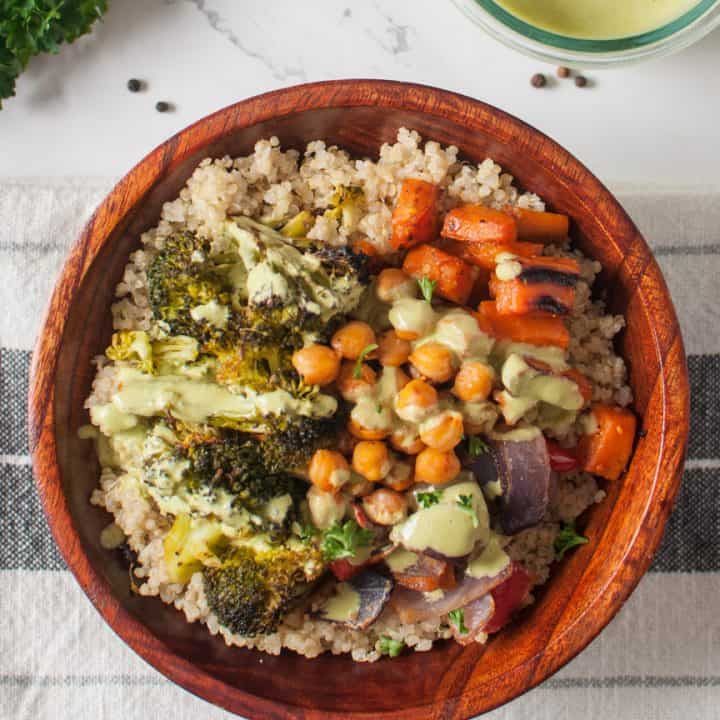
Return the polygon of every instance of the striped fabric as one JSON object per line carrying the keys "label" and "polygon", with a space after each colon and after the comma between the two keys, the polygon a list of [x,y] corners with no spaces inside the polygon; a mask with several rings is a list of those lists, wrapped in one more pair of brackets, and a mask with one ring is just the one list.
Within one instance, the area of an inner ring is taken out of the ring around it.
{"label": "striped fabric", "polygon": [[[0,501],[0,718],[44,720],[51,718],[141,720],[166,713],[177,720],[229,718],[227,714],[177,688],[138,658],[107,628],[76,585],[53,544],[33,486],[26,428],[27,375],[32,347],[54,276],[73,238],[111,183],[107,181],[0,181]],[[720,198],[714,194],[628,194],[621,198],[655,250],[667,278],[681,320],[689,359],[693,413],[687,468],[678,503],[650,573],[614,621],[589,648],[542,687],[487,716],[493,720],[545,720],[670,718],[715,719],[720,717],[720,400],[720,293]]]}

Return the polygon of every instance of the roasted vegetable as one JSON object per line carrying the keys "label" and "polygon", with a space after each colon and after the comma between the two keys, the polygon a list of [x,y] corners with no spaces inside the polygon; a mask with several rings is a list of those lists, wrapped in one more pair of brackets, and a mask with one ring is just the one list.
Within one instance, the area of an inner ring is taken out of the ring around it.
{"label": "roasted vegetable", "polygon": [[438,209],[439,187],[433,184],[422,180],[408,178],[403,181],[392,217],[392,229],[391,246],[397,250],[407,248],[434,240],[438,229]]}
{"label": "roasted vegetable", "polygon": [[441,232],[442,236],[471,244],[496,243],[501,246],[515,242],[517,238],[517,226],[514,218],[506,213],[480,205],[465,205],[451,210],[446,214]]}
{"label": "roasted vegetable", "polygon": [[406,256],[403,265],[403,271],[419,280],[424,278],[435,283],[434,292],[441,297],[457,304],[464,305],[467,301],[473,288],[477,272],[476,269],[459,259],[432,245],[423,244],[410,250]]}
{"label": "roasted vegetable", "polygon": [[152,373],[154,368],[153,349],[148,334],[143,331],[131,331],[126,330],[117,332],[112,335],[111,345],[106,350],[105,355],[112,360],[126,362],[147,373]]}
{"label": "roasted vegetable", "polygon": [[415,563],[393,573],[395,580],[399,585],[421,592],[430,592],[440,589],[445,590],[453,588],[456,584],[454,568],[452,563],[417,552]]}
{"label": "roasted vegetable", "polygon": [[479,308],[480,315],[489,323],[491,333],[494,337],[520,343],[542,346],[553,346],[565,349],[569,346],[570,335],[562,319],[538,313],[534,313],[523,315],[503,315],[498,312],[494,302],[486,301],[480,303]]}
{"label": "roasted vegetable", "polygon": [[564,315],[569,313],[574,305],[577,281],[579,277],[579,266],[576,260],[566,258],[506,258],[498,264],[490,282],[490,291],[495,299],[497,313],[501,315],[511,315],[541,312],[557,315]]}
{"label": "roasted vegetable", "polygon": [[495,609],[495,604],[492,594],[489,593],[463,607],[448,614],[448,618],[454,639],[461,645],[467,645],[477,640],[480,633],[484,631],[488,623],[492,619]]}
{"label": "roasted vegetable", "polygon": [[464,242],[444,238],[437,243],[438,247],[464,260],[472,265],[483,269],[489,279],[489,271],[494,270],[496,263],[496,258],[503,253],[511,254],[520,257],[530,258],[540,255],[543,247],[541,244],[512,241],[486,240],[482,242]]}
{"label": "roasted vegetable", "polygon": [[631,411],[620,407],[595,403],[592,407],[592,416],[597,427],[595,432],[581,436],[578,446],[578,458],[582,469],[610,480],[616,480],[628,464],[632,451],[636,429],[636,417]]}
{"label": "roasted vegetable", "polygon": [[505,533],[513,534],[539,523],[545,515],[555,488],[556,476],[551,470],[546,442],[542,435],[538,434],[534,439],[523,441],[511,441],[497,440],[490,443],[491,451],[476,458],[467,458],[464,465],[473,471],[482,486],[499,481],[501,490],[500,501],[500,520]]}
{"label": "roasted vegetable", "polygon": [[390,604],[403,623],[415,623],[438,619],[457,609],[462,608],[481,598],[504,581],[512,574],[513,566],[511,563],[495,575],[476,578],[465,576],[454,589],[446,591],[441,597],[434,601],[429,600],[426,596],[419,592],[402,587],[396,587],[390,599]]}
{"label": "roasted vegetable", "polygon": [[524,568],[518,564],[514,562],[511,575],[490,591],[494,602],[494,611],[492,617],[482,630],[488,634],[497,632],[508,623],[514,613],[520,608],[527,597],[532,586],[532,578]]}
{"label": "roasted vegetable", "polygon": [[530,210],[518,207],[508,207],[505,211],[514,218],[517,225],[517,232],[519,240],[544,243],[556,243],[564,241],[568,237],[569,227],[569,218],[565,215],[554,213]]}
{"label": "roasted vegetable", "polygon": [[192,519],[188,514],[182,513],[177,515],[171,528],[163,542],[164,558],[168,576],[171,582],[182,583],[188,582],[194,573],[201,570],[204,563],[212,560],[225,544],[225,540],[219,523],[205,519]]}
{"label": "roasted vegetable", "polygon": [[297,600],[311,587],[311,583],[320,576],[324,568],[319,552],[314,545],[297,543],[291,546],[279,545],[256,550],[256,544],[252,547],[229,547],[220,557],[217,565],[203,568],[204,589],[209,608],[214,612],[220,623],[232,632],[245,636],[271,633],[276,630],[282,618]]}
{"label": "roasted vegetable", "polygon": [[327,599],[319,611],[319,616],[326,620],[340,623],[356,630],[365,630],[378,618],[389,598],[393,585],[392,580],[371,570],[363,570],[362,572],[336,586],[334,595]]}

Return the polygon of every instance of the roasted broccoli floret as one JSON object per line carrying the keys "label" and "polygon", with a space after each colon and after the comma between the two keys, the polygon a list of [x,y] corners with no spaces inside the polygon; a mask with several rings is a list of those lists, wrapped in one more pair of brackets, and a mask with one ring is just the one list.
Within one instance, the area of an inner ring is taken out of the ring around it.
{"label": "roasted broccoli floret", "polygon": [[148,286],[150,307],[156,320],[162,322],[171,334],[192,336],[202,343],[225,341],[223,323],[211,322],[207,313],[198,313],[196,309],[213,307],[228,308],[232,294],[232,287],[227,278],[216,265],[208,260],[210,249],[209,243],[189,233],[178,233],[166,238],[164,246],[153,259],[147,271]]}
{"label": "roasted broccoli floret", "polygon": [[353,232],[356,228],[358,223],[362,216],[365,204],[365,198],[362,188],[355,186],[338,186],[330,200],[328,207],[324,214],[328,218],[335,220],[348,232]]}
{"label": "roasted broccoli floret", "polygon": [[339,412],[332,416],[325,418],[296,417],[292,418],[279,418],[274,424],[274,430],[266,435],[262,443],[263,461],[269,472],[276,472],[282,469],[292,469],[304,467],[317,449],[333,447],[336,443],[338,434],[345,423],[343,414]]}
{"label": "roasted broccoli floret", "polygon": [[143,372],[152,373],[154,369],[153,350],[148,334],[143,331],[132,331],[124,330],[113,334],[111,344],[106,350],[107,357],[113,360],[128,362]]}
{"label": "roasted broccoli floret", "polygon": [[234,633],[249,636],[274,632],[283,616],[309,588],[311,583],[324,571],[324,565],[319,550],[313,545],[298,543],[292,547],[284,545],[258,551],[247,547],[231,547],[222,555],[220,567],[205,567],[203,573],[205,594],[210,608],[215,614],[221,624]]}
{"label": "roasted broccoli floret", "polygon": [[[280,467],[269,469],[263,460],[263,445],[255,439],[230,431],[225,431],[223,437],[214,440],[204,441],[179,449],[180,456],[190,461],[187,485],[189,492],[202,493],[211,497],[220,489],[231,494],[233,506],[247,510],[265,530],[273,530],[277,534],[288,529],[292,521],[298,516],[299,506],[305,495],[306,485],[303,481]],[[269,502],[283,497],[281,513],[273,512]]]}

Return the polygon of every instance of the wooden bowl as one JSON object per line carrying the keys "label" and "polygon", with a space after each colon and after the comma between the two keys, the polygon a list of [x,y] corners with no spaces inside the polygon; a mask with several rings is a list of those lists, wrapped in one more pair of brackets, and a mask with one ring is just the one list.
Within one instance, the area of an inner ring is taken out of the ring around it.
{"label": "wooden bowl", "polygon": [[[382,81],[340,81],[289,88],[238,103],[204,119],[164,143],[139,163],[104,200],[72,249],[57,284],[33,359],[29,416],[34,472],[52,531],[67,564],[94,605],[117,634],[154,667],[190,691],[229,710],[252,718],[467,718],[500,705],[540,683],[584,648],[615,615],[645,572],[660,541],[680,481],[688,428],[688,381],[682,339],[667,287],[645,241],[613,196],[581,163],[550,139],[520,121],[484,103],[429,87]],[[439,643],[433,650],[371,664],[357,664],[344,655],[307,660],[289,651],[276,658],[247,650],[229,649],[201,625],[186,623],[179,612],[157,600],[130,595],[126,568],[118,555],[100,549],[99,533],[110,517],[87,502],[98,477],[98,465],[88,443],[77,439],[77,429],[89,420],[83,406],[94,372],[91,360],[106,348],[111,334],[110,304],[130,251],[137,246],[139,233],[157,223],[162,203],[174,198],[196,164],[205,156],[248,155],[257,139],[277,134],[283,145],[300,147],[318,137],[360,156],[376,154],[381,143],[393,140],[400,126],[416,129],[424,138],[458,146],[466,159],[494,158],[525,188],[537,192],[554,208],[572,217],[579,246],[605,266],[602,278],[611,311],[624,314],[628,325],[620,340],[643,429],[627,475],[607,487],[608,498],[589,512],[587,531],[591,541],[561,564],[531,610],[486,645],[463,648],[453,642]]]}

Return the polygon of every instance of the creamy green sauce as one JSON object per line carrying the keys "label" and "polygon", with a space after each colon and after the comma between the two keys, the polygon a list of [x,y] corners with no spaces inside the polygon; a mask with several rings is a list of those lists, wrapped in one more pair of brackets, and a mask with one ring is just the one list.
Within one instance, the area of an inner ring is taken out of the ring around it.
{"label": "creamy green sauce", "polygon": [[341,583],[336,586],[334,595],[327,600],[321,608],[321,612],[325,619],[336,622],[345,622],[355,620],[358,616],[360,608],[360,594],[348,583]]}
{"label": "creamy green sauce", "polygon": [[510,559],[503,549],[500,541],[500,537],[495,533],[491,532],[488,540],[480,554],[472,558],[469,562],[466,569],[466,574],[474,578],[493,577],[506,568],[510,564]]}
{"label": "creamy green sauce", "polygon": [[492,500],[496,498],[501,497],[503,493],[502,489],[502,485],[501,480],[497,479],[483,485],[483,492],[487,500]]}
{"label": "creamy green sauce", "polygon": [[575,38],[605,40],[632,36],[652,31],[674,21],[697,5],[699,0],[494,0],[498,5],[525,22],[553,33]]}
{"label": "creamy green sauce", "polygon": [[569,366],[566,360],[566,354],[563,349],[556,347],[543,347],[503,340],[498,342],[493,349],[492,359],[497,369],[501,368],[503,364],[510,354],[514,354],[535,359],[545,363],[551,367],[555,372],[562,372],[568,370]]}
{"label": "creamy green sauce", "polygon": [[119,368],[117,372],[118,388],[109,404],[91,408],[91,418],[104,434],[110,434],[133,427],[137,422],[137,416],[148,417],[161,415],[168,411],[177,419],[188,422],[203,423],[215,416],[232,419],[242,420],[261,415],[293,414],[311,416],[329,416],[337,409],[337,401],[329,395],[319,395],[311,399],[299,399],[282,390],[258,394],[246,389],[242,392],[232,393],[215,383],[195,381],[178,375],[150,376],[130,368]]}
{"label": "creamy green sauce", "polygon": [[[421,508],[402,523],[394,527],[391,533],[391,540],[398,542],[406,549],[419,552],[431,550],[449,557],[461,557],[469,554],[478,542],[485,542],[489,533],[489,517],[487,507],[481,490],[475,480],[463,479],[471,476],[462,472],[460,482],[443,487],[440,502],[428,508]],[[475,516],[463,509],[457,501],[461,495],[471,497],[471,503]]]}
{"label": "creamy green sauce", "polygon": [[414,348],[430,342],[437,342],[449,348],[461,359],[473,358],[483,360],[490,354],[494,344],[494,339],[481,330],[476,319],[472,315],[461,309],[452,309],[441,316],[435,325],[434,332],[420,338],[413,343]]}
{"label": "creamy green sauce", "polygon": [[205,304],[196,306],[190,310],[191,317],[197,322],[205,321],[215,327],[222,329],[226,327],[229,316],[229,308],[213,299],[209,302]]}
{"label": "creamy green sauce", "polygon": [[530,367],[520,355],[512,353],[507,358],[502,368],[501,377],[504,385],[516,398],[527,397],[537,401],[541,401],[566,410],[578,410],[584,405],[584,400],[576,383],[565,377],[547,374]]}
{"label": "creamy green sauce", "polygon": [[404,298],[394,302],[389,313],[389,319],[394,328],[401,331],[414,333],[419,337],[424,336],[432,330],[437,320],[437,315],[430,304],[424,300]]}
{"label": "creamy green sauce", "polygon": [[399,548],[394,551],[386,558],[386,562],[391,571],[395,573],[399,573],[414,565],[418,557],[416,553],[406,550],[403,548]]}

